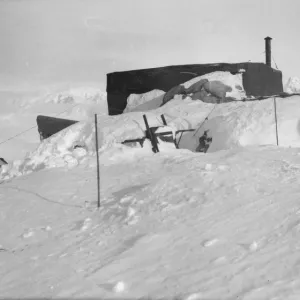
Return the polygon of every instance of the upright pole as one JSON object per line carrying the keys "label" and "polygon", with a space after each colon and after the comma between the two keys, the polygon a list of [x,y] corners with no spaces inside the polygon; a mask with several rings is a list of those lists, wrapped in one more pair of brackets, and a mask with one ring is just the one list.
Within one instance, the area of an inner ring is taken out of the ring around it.
{"label": "upright pole", "polygon": [[145,123],[146,131],[149,137],[153,148],[152,149],[154,153],[160,152],[159,151],[156,138],[152,131],[151,130],[149,126],[147,118],[145,114],[144,113],[143,118]]}
{"label": "upright pole", "polygon": [[97,207],[99,210],[100,206],[100,168],[99,164],[98,141],[98,129],[97,114],[95,114],[95,139],[96,149],[97,167]]}
{"label": "upright pole", "polygon": [[162,113],[161,118],[162,120],[164,125],[167,126],[167,123],[163,114]]}
{"label": "upright pole", "polygon": [[279,145],[278,138],[278,127],[277,122],[278,124],[277,119],[277,112],[276,101],[276,97],[272,98],[274,99],[274,107],[275,119],[276,135],[277,146]]}
{"label": "upright pole", "polygon": [[266,37],[265,40],[265,50],[266,62],[266,66],[267,64],[270,68],[271,66],[271,60],[272,56],[271,51],[271,42],[272,38],[270,37]]}

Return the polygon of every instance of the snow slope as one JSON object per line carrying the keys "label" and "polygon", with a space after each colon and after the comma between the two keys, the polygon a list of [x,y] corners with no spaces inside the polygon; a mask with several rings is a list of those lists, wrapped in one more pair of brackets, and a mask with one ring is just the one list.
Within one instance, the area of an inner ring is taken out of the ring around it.
{"label": "snow slope", "polygon": [[[213,140],[207,152],[212,152],[239,147],[266,145],[277,145],[274,106],[274,98],[258,101],[250,101],[246,102],[238,101],[215,105],[192,100],[188,97],[183,100],[181,96],[176,95],[174,99],[162,107],[147,112],[147,116],[150,126],[162,126],[161,114],[165,115],[167,123],[173,131],[184,129],[196,129],[196,131],[177,135],[177,141],[179,141],[179,148],[195,151],[199,143],[199,139],[206,130]],[[14,162],[9,166],[2,169],[2,179],[7,179],[43,168],[65,165],[74,166],[83,158],[77,154],[78,150],[74,151],[75,146],[83,146],[85,152],[93,153],[95,145],[93,118],[87,118],[79,123],[69,127],[62,132],[57,134],[41,143],[37,149],[28,153],[23,160]],[[103,116],[99,118],[99,144],[102,151],[108,151],[127,139],[143,138],[146,129],[143,118],[144,112],[133,112],[111,117]],[[300,120],[298,114],[300,107],[299,95],[286,98],[276,98],[277,114],[277,129],[279,145],[285,147],[300,147]],[[152,148],[149,144],[148,150]]]}
{"label": "snow slope", "polygon": [[[107,115],[107,111],[106,94],[96,88],[90,87],[63,88],[53,87],[50,89],[45,89],[27,92],[0,91],[0,98],[2,107],[0,113],[0,157],[4,157],[7,161],[11,161],[23,158],[28,151],[33,151],[38,145],[40,140],[36,125],[36,117],[40,114],[51,116],[56,116],[78,120],[88,120],[95,112],[100,114],[100,116]],[[17,137],[4,143],[1,143],[16,135]]]}
{"label": "snow slope", "polygon": [[[19,130],[27,117],[27,122],[39,112],[53,114],[68,110],[61,115],[72,118],[77,112],[80,122],[36,145],[27,154],[3,168],[0,179],[0,296],[9,298],[34,297],[59,298],[138,299],[142,297],[152,299],[244,299],[298,299],[300,294],[299,260],[300,222],[299,186],[300,181],[299,120],[299,95],[277,100],[279,145],[285,147],[276,147],[273,98],[262,101],[225,103],[217,106],[177,96],[162,107],[146,111],[150,126],[163,125],[160,116],[164,112],[170,131],[186,128],[201,128],[194,134],[186,133],[182,137],[179,150],[169,143],[159,143],[160,153],[154,154],[147,140],[143,148],[126,146],[119,143],[126,139],[144,136],[143,110],[108,117],[106,103],[92,93],[77,90],[70,101],[70,94],[55,93],[53,97],[45,95],[9,103],[7,110],[1,113],[3,125],[6,117]],[[102,206],[97,210],[97,180],[93,116],[94,112],[99,112],[100,197]],[[194,153],[194,147],[204,130],[208,130],[213,139],[209,153]],[[82,111],[76,111],[71,107],[80,103]],[[13,147],[8,145],[6,149],[8,155]],[[19,144],[27,147],[23,140],[19,139]]]}
{"label": "snow slope", "polygon": [[300,278],[298,273],[300,221],[299,192],[300,159],[299,150],[270,147],[223,151],[204,155],[182,150],[154,155],[146,154],[140,149],[135,149],[134,158],[129,155],[131,149],[121,145],[118,152],[119,157],[109,162],[106,155],[101,155],[101,210],[96,211],[96,179],[95,158],[91,157],[72,170],[66,167],[41,170],[0,185],[1,224],[0,237],[2,248],[0,294],[4,297],[79,297],[137,299],[141,297],[186,299],[190,296],[194,299],[298,299],[300,291]]}
{"label": "snow slope", "polygon": [[[196,133],[186,133],[181,137],[180,147],[195,151],[199,137],[203,134],[204,130],[209,130],[210,134],[213,138],[213,142],[209,151],[215,151],[234,147],[260,145],[276,145],[276,137],[274,99],[270,98],[265,100],[249,101],[246,102],[238,101],[217,105],[204,103],[201,101],[193,101],[188,97],[183,100],[182,96],[176,95],[174,99],[162,107],[156,109],[143,112],[134,112],[107,119],[107,123],[103,123],[100,130],[103,132],[103,145],[111,145],[115,142],[120,142],[126,139],[130,139],[144,136],[145,127],[142,115],[146,113],[150,126],[162,126],[160,115],[164,113],[168,125],[175,129],[197,129]],[[300,121],[298,113],[300,109],[300,96],[293,96],[288,98],[276,98],[279,146],[288,147],[300,147]]]}
{"label": "snow slope", "polygon": [[[209,152],[232,148],[259,145],[276,145],[276,127],[275,120],[274,99],[270,98],[262,101],[236,102],[227,103],[220,106],[216,106],[210,115],[208,120],[203,123],[196,133],[186,133],[181,140],[180,147],[195,151],[198,144],[198,139],[203,135],[204,131],[208,131],[208,136],[212,136],[212,143],[209,148]],[[300,120],[298,112],[300,108],[300,96],[293,96],[288,98],[276,98],[277,125],[278,141],[280,146],[287,147],[300,147]],[[212,110],[215,107],[211,105]]]}

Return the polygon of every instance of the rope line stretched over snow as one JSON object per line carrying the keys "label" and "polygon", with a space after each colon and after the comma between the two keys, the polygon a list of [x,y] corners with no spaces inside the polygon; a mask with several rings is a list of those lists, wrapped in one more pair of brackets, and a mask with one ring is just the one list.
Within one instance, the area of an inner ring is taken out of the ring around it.
{"label": "rope line stretched over snow", "polygon": [[276,67],[276,69],[278,69],[279,70],[273,55],[271,56]]}
{"label": "rope line stretched over snow", "polygon": [[196,134],[203,125],[208,119],[208,118],[212,113],[216,107],[217,106],[217,102],[212,109],[206,117],[202,122],[198,128],[193,135],[194,137]]}
{"label": "rope line stretched over snow", "polygon": [[1,186],[0,188],[6,188],[16,190],[19,192],[23,192],[34,195],[39,198],[45,201],[50,203],[59,205],[67,207],[81,208],[85,207],[84,206],[69,204],[67,204],[53,200],[47,198],[35,192],[30,191],[26,189],[20,188],[16,186],[11,186],[3,185],[5,186]]}
{"label": "rope line stretched over snow", "polygon": [[[29,131],[38,127],[38,125],[35,125],[21,132],[16,134],[17,135],[12,136],[5,140],[1,142],[0,141],[0,145],[5,143],[16,138],[17,137]],[[80,104],[77,104],[73,106],[72,107],[65,110],[61,112],[54,116],[55,117],[56,117],[70,110],[79,105]]]}

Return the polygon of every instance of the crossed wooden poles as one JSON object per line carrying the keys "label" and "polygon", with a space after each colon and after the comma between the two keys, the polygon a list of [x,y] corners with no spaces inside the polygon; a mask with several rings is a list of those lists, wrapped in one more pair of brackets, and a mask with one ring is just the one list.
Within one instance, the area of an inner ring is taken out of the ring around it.
{"label": "crossed wooden poles", "polygon": [[[156,131],[159,127],[160,126],[154,127],[149,127],[149,124],[146,116],[144,113],[143,117],[145,124],[146,128],[145,137],[141,138],[133,139],[129,139],[122,142],[122,144],[137,142],[139,142],[142,148],[145,140],[147,139],[151,140],[152,150],[155,154],[159,152],[158,143],[157,137],[162,136],[173,134],[173,132],[169,131],[156,133]],[[181,133],[181,135],[185,132],[191,131],[195,131],[195,129],[186,129],[184,130],[178,130],[174,133],[176,134]],[[162,113],[161,118],[164,125],[165,126],[167,126],[167,123],[163,114]],[[176,143],[176,137],[173,141],[176,148],[178,149],[178,145],[179,143],[180,142]]]}

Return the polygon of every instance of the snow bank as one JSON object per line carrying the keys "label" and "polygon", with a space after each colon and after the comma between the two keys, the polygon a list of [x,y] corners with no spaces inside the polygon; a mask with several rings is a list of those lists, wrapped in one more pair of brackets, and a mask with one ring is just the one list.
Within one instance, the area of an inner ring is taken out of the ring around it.
{"label": "snow bank", "polygon": [[[240,102],[234,102],[220,105],[215,109],[210,117],[202,125],[195,135],[192,133],[188,133],[183,136],[180,143],[180,148],[183,148],[195,151],[199,143],[199,139],[207,130],[208,136],[212,138],[212,142],[207,152],[214,152],[220,150],[241,147],[259,145],[276,145],[276,133],[274,107],[273,97],[262,101]],[[295,96],[283,99],[281,98],[276,98],[277,106],[278,136],[279,140],[279,145],[285,147],[300,147],[300,120],[297,112],[300,110],[300,96]]]}
{"label": "snow bank", "polygon": [[[246,94],[244,90],[242,78],[242,74],[241,73],[233,75],[229,72],[224,72],[218,71],[196,77],[180,85],[187,89],[204,79],[209,80],[210,89],[215,89],[212,85],[216,83],[220,83],[230,90],[226,92],[225,98],[232,100],[241,100],[246,98]],[[145,111],[143,112],[153,110],[158,108],[162,105],[164,97],[166,93],[160,90],[155,90],[142,94],[132,94],[128,97],[127,102],[127,106],[124,111],[124,113],[132,112]],[[199,96],[200,89],[191,94],[189,99],[198,100],[204,101],[203,97]],[[175,93],[175,94],[171,96],[171,101],[181,96]],[[205,94],[210,95],[207,91]],[[170,101],[168,100],[164,105]],[[180,98],[184,100],[184,97]]]}
{"label": "snow bank", "polygon": [[128,112],[137,111],[144,111],[157,108],[161,105],[165,92],[161,90],[155,90],[142,94],[132,94],[128,97],[127,101],[127,105],[124,111],[124,113]]}
{"label": "snow bank", "polygon": [[284,87],[284,91],[287,93],[300,93],[300,79],[297,77],[290,77],[286,83]]}
{"label": "snow bank", "polygon": [[182,84],[186,89],[190,87],[194,84],[200,81],[200,80],[207,79],[209,82],[218,81],[231,88],[231,91],[226,92],[226,98],[232,98],[235,100],[241,100],[245,98],[246,98],[246,94],[244,90],[243,84],[242,75],[241,73],[237,74],[234,75],[229,72],[216,71],[216,72],[209,73],[202,76],[196,77]]}
{"label": "snow bank", "polygon": [[95,151],[94,146],[94,125],[90,122],[80,122],[73,125],[47,139],[40,143],[37,149],[27,154],[23,160],[19,160],[5,166],[2,170],[1,175],[2,179],[9,179],[13,177],[22,175],[46,168],[65,167],[73,167],[79,164],[84,157],[89,153]]}
{"label": "snow bank", "polygon": [[[150,126],[163,126],[160,115],[164,114],[171,132],[182,129],[197,129],[197,132],[185,133],[182,136],[179,147],[195,151],[199,143],[199,139],[206,129],[213,140],[208,152],[215,151],[237,147],[260,145],[276,144],[274,105],[273,98],[260,101],[235,101],[216,105],[193,100],[189,97],[184,98],[180,95],[176,95],[174,99],[162,107],[147,113],[148,122]],[[102,139],[101,143],[103,149],[107,149],[118,143],[128,139],[140,138],[144,136],[145,128],[142,112],[134,112],[109,118],[101,124]],[[290,147],[300,147],[300,123],[298,113],[300,109],[300,96],[294,96],[286,98],[276,98],[279,142],[279,146]],[[180,139],[180,134],[178,134],[176,139]]]}
{"label": "snow bank", "polygon": [[[181,95],[176,95],[173,100],[161,107],[146,113],[150,127],[163,126],[160,115],[164,113],[168,126],[168,130],[174,132],[181,129],[196,129],[198,131],[179,134],[175,137],[180,141],[179,148],[195,151],[199,143],[199,139],[206,130],[212,139],[208,152],[212,152],[220,150],[246,146],[276,144],[275,118],[274,113],[273,98],[260,101],[250,101],[246,102],[236,101],[216,105],[192,100],[189,96],[185,98]],[[2,175],[2,180],[43,168],[48,168],[77,165],[86,154],[94,154],[94,121],[91,117],[86,120],[67,128],[41,143],[36,150],[32,151],[22,160],[9,166]],[[99,146],[101,153],[109,153],[108,158],[119,153],[118,156],[132,156],[135,150],[125,145],[119,146],[124,140],[140,138],[145,136],[145,126],[143,118],[143,112],[132,112],[115,116],[107,116],[99,118],[98,130]],[[282,99],[277,97],[277,113],[279,145],[286,147],[300,147],[300,122],[298,113],[300,109],[300,96],[294,96]],[[175,145],[171,143],[166,143],[161,140],[159,147],[165,151],[172,151]],[[146,155],[153,155],[150,145],[145,144],[144,149],[137,145],[140,150],[145,151]],[[74,145],[81,145],[84,150],[74,150]],[[119,149],[116,153],[113,149]]]}

